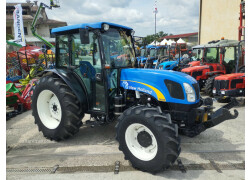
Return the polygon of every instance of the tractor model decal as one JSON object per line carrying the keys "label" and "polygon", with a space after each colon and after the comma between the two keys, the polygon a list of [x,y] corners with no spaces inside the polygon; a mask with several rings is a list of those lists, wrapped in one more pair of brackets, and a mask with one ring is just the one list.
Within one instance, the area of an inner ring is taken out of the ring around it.
{"label": "tractor model decal", "polygon": [[166,102],[166,100],[163,94],[156,88],[152,86],[145,83],[135,81],[127,80],[120,80],[122,81],[121,85],[124,89],[128,89],[142,92],[149,94],[155,97],[156,97],[157,100],[161,101]]}

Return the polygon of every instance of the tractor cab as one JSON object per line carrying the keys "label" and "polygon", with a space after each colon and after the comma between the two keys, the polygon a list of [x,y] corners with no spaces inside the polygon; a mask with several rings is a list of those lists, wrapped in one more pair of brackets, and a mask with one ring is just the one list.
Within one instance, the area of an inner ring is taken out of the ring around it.
{"label": "tractor cab", "polygon": [[150,47],[153,47],[153,45],[148,45],[146,46],[147,45],[143,46],[140,48],[140,55],[141,56],[137,57],[138,67],[144,67],[145,64],[148,56],[149,56],[149,51]]}
{"label": "tractor cab", "polygon": [[144,68],[157,68],[158,64],[159,64],[158,62],[159,58],[162,62],[163,61],[168,59],[167,49],[168,51],[168,46],[150,46],[148,49],[149,54],[147,60],[145,62]]}
{"label": "tractor cab", "polygon": [[196,66],[200,65],[200,62],[203,62],[204,52],[204,45],[199,45],[192,47],[192,49],[190,61],[188,64],[188,66],[193,67],[191,66]]}
{"label": "tractor cab", "polygon": [[73,26],[62,27],[53,29],[52,33],[56,35],[56,69],[70,69],[77,74],[84,84],[84,88],[87,93],[88,107],[89,111],[107,112],[109,107],[114,108],[111,106],[106,106],[114,97],[117,87],[118,68],[127,68],[131,67],[135,59],[135,53],[133,45],[132,29],[124,26],[118,26],[111,23],[97,23],[93,24],[81,24]]}

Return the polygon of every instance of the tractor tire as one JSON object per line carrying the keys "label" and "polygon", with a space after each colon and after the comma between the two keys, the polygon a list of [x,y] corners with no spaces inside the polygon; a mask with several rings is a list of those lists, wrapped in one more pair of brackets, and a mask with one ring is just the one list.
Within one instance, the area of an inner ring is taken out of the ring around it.
{"label": "tractor tire", "polygon": [[181,150],[180,145],[180,139],[178,135],[178,130],[177,125],[173,124],[169,114],[164,114],[160,113],[158,109],[142,105],[140,106],[134,106],[128,109],[118,118],[118,122],[116,126],[116,139],[119,143],[119,150],[123,151],[126,160],[129,160],[134,168],[137,169],[155,174],[168,168],[173,164],[179,155]]}
{"label": "tractor tire", "polygon": [[214,76],[210,77],[206,80],[206,82],[204,86],[205,90],[205,94],[211,97],[213,97],[213,91],[212,93],[214,85],[214,80],[217,75]]}
{"label": "tractor tire", "polygon": [[245,66],[241,66],[238,71],[240,73],[245,73]]}
{"label": "tractor tire", "polygon": [[84,115],[81,111],[80,104],[75,95],[72,91],[60,78],[52,76],[44,76],[38,81],[33,91],[32,100],[32,114],[35,118],[35,122],[38,126],[38,130],[42,132],[45,137],[51,140],[59,141],[70,137],[77,133],[82,125],[82,119]]}

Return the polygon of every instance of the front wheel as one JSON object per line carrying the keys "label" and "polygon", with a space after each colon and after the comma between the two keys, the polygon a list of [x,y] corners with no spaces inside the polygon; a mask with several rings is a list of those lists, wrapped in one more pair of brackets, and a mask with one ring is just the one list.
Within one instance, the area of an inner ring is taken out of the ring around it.
{"label": "front wheel", "polygon": [[144,106],[135,106],[126,110],[118,119],[118,123],[116,127],[117,139],[119,143],[119,149],[125,154],[125,159],[129,160],[134,168],[149,172],[154,173],[161,171],[171,166],[175,161],[179,155],[181,150],[180,147],[180,139],[178,135],[178,130],[176,125],[172,124],[171,120],[170,115],[162,114],[155,108]]}
{"label": "front wheel", "polygon": [[213,95],[214,81],[215,77],[219,75],[214,75],[216,76],[209,77],[206,81],[204,88],[205,88],[205,92],[208,96],[213,97]]}

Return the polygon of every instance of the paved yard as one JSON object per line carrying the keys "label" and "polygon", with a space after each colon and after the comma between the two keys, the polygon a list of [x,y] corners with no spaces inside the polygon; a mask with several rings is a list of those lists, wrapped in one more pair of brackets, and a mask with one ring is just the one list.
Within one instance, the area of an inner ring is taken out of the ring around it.
{"label": "paved yard", "polygon": [[[85,125],[80,128],[80,132],[75,136],[67,140],[60,142],[56,142],[45,139],[34,123],[34,119],[30,110],[7,121],[7,126],[6,130],[8,151],[7,154],[7,179],[62,179],[77,178],[110,179],[114,178],[123,179],[135,179],[156,177],[160,179],[167,177],[169,179],[244,179],[245,167],[245,107],[237,107],[240,116],[236,119],[227,121],[219,125],[204,132],[197,137],[191,138],[181,136],[182,142],[182,151],[179,157],[186,168],[187,172],[183,173],[178,169],[177,163],[170,169],[166,171],[153,176],[153,175],[134,170],[130,165],[129,162],[124,160],[123,153],[118,150],[118,144],[115,139],[115,122],[110,125],[92,128]],[[114,165],[116,161],[120,161],[121,165],[119,174],[114,176]],[[88,120],[90,116],[86,115],[83,121]],[[217,108],[223,104],[214,103]]]}

